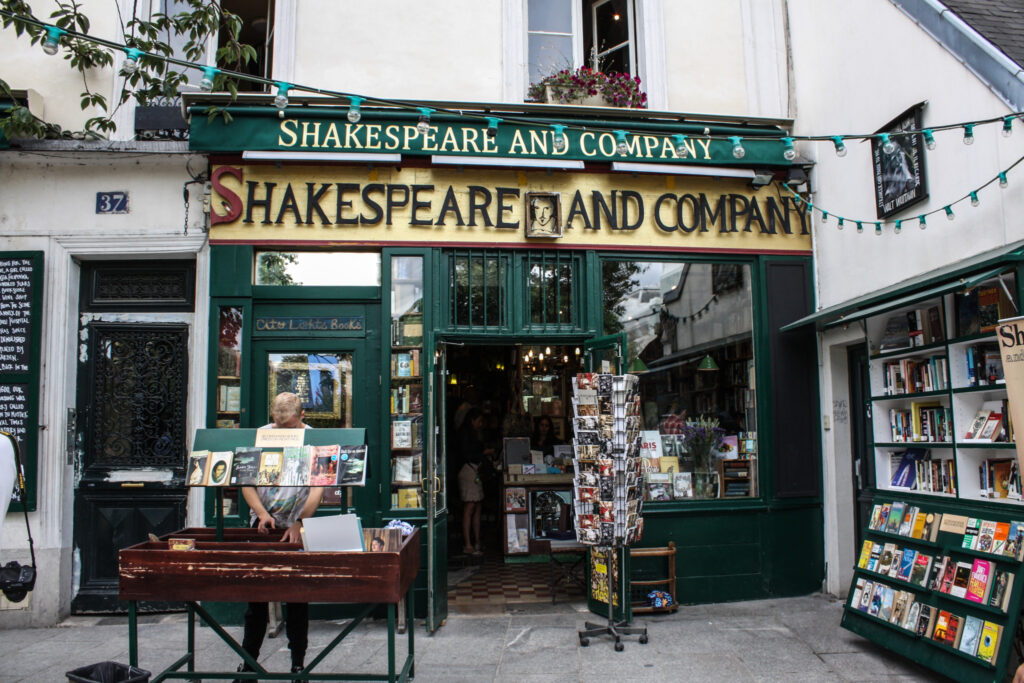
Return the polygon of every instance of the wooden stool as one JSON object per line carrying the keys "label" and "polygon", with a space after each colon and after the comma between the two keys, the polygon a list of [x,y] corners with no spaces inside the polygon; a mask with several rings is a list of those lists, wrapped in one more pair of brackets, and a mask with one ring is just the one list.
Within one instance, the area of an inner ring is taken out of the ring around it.
{"label": "wooden stool", "polygon": [[643,557],[667,557],[667,574],[665,578],[639,581],[631,580],[631,587],[660,587],[672,596],[673,603],[666,607],[656,607],[649,605],[644,601],[637,601],[632,603],[632,612],[637,613],[648,613],[675,612],[678,607],[678,600],[676,594],[676,575],[675,566],[676,548],[674,542],[670,541],[667,547],[630,548],[630,558]]}

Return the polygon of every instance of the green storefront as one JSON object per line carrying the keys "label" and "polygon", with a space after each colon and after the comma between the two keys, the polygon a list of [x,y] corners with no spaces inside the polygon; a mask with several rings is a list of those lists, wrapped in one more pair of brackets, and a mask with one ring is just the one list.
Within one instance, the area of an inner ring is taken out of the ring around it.
{"label": "green storefront", "polygon": [[[397,517],[423,527],[423,564],[415,609],[433,631],[446,615],[446,566],[461,539],[455,423],[464,404],[481,407],[496,445],[545,419],[561,442],[572,442],[570,375],[604,358],[640,376],[646,440],[653,448],[642,547],[675,544],[679,551],[674,594],[682,604],[805,594],[819,589],[824,574],[822,502],[813,335],[778,328],[813,311],[809,215],[778,186],[790,170],[775,122],[669,120],[643,112],[523,105],[503,109],[496,135],[487,134],[491,112],[476,104],[451,107],[476,118],[434,112],[425,133],[416,127],[416,113],[363,107],[361,123],[346,122],[344,107],[292,106],[281,116],[265,103],[232,107],[232,123],[206,117],[204,96],[190,96],[191,147],[211,155],[210,366],[209,427],[256,427],[266,422],[270,397],[283,389],[301,394],[312,426],[366,428],[371,457],[365,488],[333,492],[324,511],[349,505],[372,527]],[[715,418],[728,436],[714,464],[699,462],[681,445],[685,422]],[[498,504],[488,545],[504,547],[508,562],[530,553],[517,539],[516,516]],[[493,493],[504,498],[511,478],[531,492],[531,475],[558,477],[558,458],[506,470]],[[742,136],[747,156],[737,160],[727,136]],[[690,154],[681,160],[671,139],[685,133]],[[244,519],[229,491],[225,513],[238,524]],[[532,506],[525,534],[537,532]],[[624,151],[616,130],[630,131]],[[564,132],[568,145],[555,147],[555,137]]]}

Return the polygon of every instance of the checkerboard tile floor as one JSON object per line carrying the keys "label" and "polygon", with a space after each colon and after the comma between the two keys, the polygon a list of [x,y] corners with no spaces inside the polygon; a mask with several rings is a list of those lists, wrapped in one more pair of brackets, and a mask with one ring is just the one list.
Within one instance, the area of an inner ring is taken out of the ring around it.
{"label": "checkerboard tile floor", "polygon": [[[506,564],[501,556],[488,556],[483,559],[481,569],[448,591],[449,607],[470,609],[488,606],[495,607],[534,603],[551,603],[551,591],[549,567],[547,563],[524,563]],[[581,599],[585,597],[581,588],[571,583],[561,582],[556,589],[556,600],[560,602]]]}

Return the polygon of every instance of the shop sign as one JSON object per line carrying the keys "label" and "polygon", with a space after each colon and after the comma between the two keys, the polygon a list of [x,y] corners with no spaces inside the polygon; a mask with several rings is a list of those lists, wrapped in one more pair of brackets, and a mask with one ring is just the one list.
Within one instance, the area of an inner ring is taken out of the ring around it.
{"label": "shop sign", "polygon": [[743,180],[616,174],[520,172],[516,171],[330,167],[254,165],[248,166],[220,165],[212,170],[211,243],[256,243],[353,242],[365,244],[482,243],[580,246],[598,248],[627,248],[712,249],[806,252],[810,250],[810,219],[805,204],[766,187],[756,191]]}
{"label": "shop sign", "polygon": [[899,134],[909,130],[921,130],[923,103],[910,108],[877,132],[890,134],[894,149],[893,153],[886,153],[877,138],[871,138],[872,156],[877,217],[881,219],[891,216],[925,200],[928,196],[924,159],[925,150],[922,135],[905,135]]}
{"label": "shop sign", "polygon": [[335,317],[286,317],[275,316],[271,317],[256,317],[255,322],[255,332],[323,331],[362,331],[364,327],[364,321],[362,316]]}
{"label": "shop sign", "polygon": [[618,153],[618,137],[609,131],[567,128],[564,133],[567,145],[557,151],[554,144],[555,132],[551,126],[506,125],[500,127],[494,137],[487,136],[487,124],[461,119],[446,121],[437,116],[425,133],[418,130],[415,119],[397,120],[392,117],[374,121],[370,112],[365,113],[361,122],[354,123],[304,112],[290,112],[286,118],[233,114],[231,122],[194,111],[190,117],[190,149],[207,152],[241,152],[249,150],[302,152],[397,153],[408,155],[446,155],[515,158],[567,159],[594,162],[633,161],[665,163],[708,164],[747,167],[754,165],[788,166],[780,131],[766,129],[760,134],[773,136],[759,138],[751,134],[743,138],[745,156],[739,161],[733,155],[733,143],[721,134],[717,136],[688,135],[685,141],[687,155],[685,159],[678,157],[672,135],[681,131],[656,128],[636,130],[633,123],[626,138],[627,154]]}

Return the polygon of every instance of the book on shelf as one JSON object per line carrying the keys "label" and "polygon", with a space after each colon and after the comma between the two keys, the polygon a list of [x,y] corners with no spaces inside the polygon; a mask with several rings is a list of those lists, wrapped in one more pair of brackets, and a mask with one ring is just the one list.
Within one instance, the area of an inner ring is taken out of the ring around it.
{"label": "book on shelf", "polygon": [[1002,631],[1002,626],[986,620],[983,625],[976,655],[979,659],[994,665],[1000,642]]}
{"label": "book on shelf", "polygon": [[999,319],[1016,315],[1015,307],[1010,301],[1003,287],[998,283],[988,286],[976,287],[979,328],[980,333],[992,332],[996,329]]}
{"label": "book on shelf", "polygon": [[920,637],[925,637],[933,632],[934,624],[937,615],[937,611],[933,606],[927,605],[921,605],[918,621],[915,629],[915,634]]}
{"label": "book on shelf", "polygon": [[947,641],[950,620],[952,615],[947,611],[943,610],[939,610],[935,620],[934,629],[932,633],[932,639],[942,643]]}
{"label": "book on shelf", "polygon": [[1009,526],[1008,538],[1006,544],[1004,554],[1011,557],[1015,557],[1020,562],[1024,557],[1024,522],[1014,521],[1009,522]]}
{"label": "book on shelf", "polygon": [[889,317],[886,321],[878,349],[881,352],[893,351],[912,348],[912,344],[907,316],[904,312]]}
{"label": "book on shelf", "polygon": [[967,549],[972,549],[976,547],[981,524],[981,520],[978,518],[969,518],[965,530],[961,545],[962,548]]}
{"label": "book on shelf", "polygon": [[876,571],[880,574],[887,575],[891,567],[894,558],[895,550],[895,543],[884,543],[882,551]]}
{"label": "book on shelf", "polygon": [[872,543],[871,547],[871,551],[866,568],[871,571],[877,571],[880,560],[883,550],[883,545],[879,543]]}
{"label": "book on shelf", "polygon": [[972,564],[967,587],[965,599],[981,604],[985,604],[989,596],[993,567],[990,561],[983,559],[975,559]]}
{"label": "book on shelf", "polygon": [[227,486],[229,482],[233,456],[233,452],[229,451],[216,451],[211,453],[208,465],[208,474],[206,485],[211,486]]}
{"label": "book on shelf", "polygon": [[199,450],[190,452],[187,470],[188,474],[186,480],[189,486],[205,486],[208,479],[209,473],[207,465],[209,464],[210,451],[206,450]]}
{"label": "book on shelf", "polygon": [[850,600],[850,606],[855,609],[859,609],[860,601],[862,597],[866,579],[862,578],[858,578],[855,583],[854,590],[852,593]]}
{"label": "book on shelf", "polygon": [[939,582],[937,587],[932,589],[949,595],[954,582],[957,570],[957,562],[952,557],[948,557],[943,565],[941,576],[938,577]]}
{"label": "book on shelf", "polygon": [[958,649],[962,652],[973,657],[976,655],[979,645],[984,621],[971,615],[967,615],[963,623],[962,632]]}
{"label": "book on shelf", "polygon": [[905,550],[896,545],[893,550],[893,554],[887,575],[892,578],[897,578],[898,573],[901,566],[902,558]]}
{"label": "book on shelf", "polygon": [[281,474],[279,480],[279,486],[308,486],[311,469],[311,462],[313,447],[308,445],[299,447],[287,447],[283,449],[283,461]]}
{"label": "book on shelf", "polygon": [[884,530],[886,533],[895,534],[897,533],[902,520],[902,518],[906,504],[901,501],[894,501],[891,505],[885,529]]}
{"label": "book on shelf", "polygon": [[392,481],[399,483],[414,483],[414,457],[410,455],[399,455],[392,458],[393,469],[392,476]]}
{"label": "book on shelf", "polygon": [[261,449],[252,447],[240,447],[235,449],[230,476],[230,486],[252,486],[256,484],[262,455]]}
{"label": "book on shelf", "polygon": [[858,559],[857,566],[862,569],[867,568],[871,555],[871,551],[874,544],[871,540],[865,539],[862,544],[861,552]]}
{"label": "book on shelf", "polygon": [[525,487],[507,487],[505,490],[505,512],[527,512],[526,495],[527,495]]}
{"label": "book on shelf", "polygon": [[412,353],[404,352],[394,354],[394,361],[393,376],[401,378],[413,377],[412,366]]}
{"label": "book on shelf", "polygon": [[889,620],[893,625],[901,626],[906,618],[910,605],[913,601],[913,597],[909,592],[898,590],[894,590],[894,594],[892,608]]}
{"label": "book on shelf", "polygon": [[1002,413],[995,411],[991,411],[988,415],[985,423],[981,431],[975,438],[978,440],[993,442],[1000,436],[1000,431],[1002,423]]}
{"label": "book on shelf", "polygon": [[283,451],[269,449],[262,451],[257,478],[257,486],[278,486],[283,467]]}
{"label": "book on shelf", "polygon": [[333,486],[337,482],[340,445],[326,445],[324,446],[314,446],[311,461],[310,486]]}
{"label": "book on shelf", "polygon": [[895,595],[894,589],[888,586],[880,585],[882,592],[881,601],[877,615],[881,619],[887,621],[891,619]]}
{"label": "book on shelf", "polygon": [[896,574],[896,578],[909,582],[916,560],[916,551],[909,548],[904,548],[900,558],[900,563],[899,568]]}
{"label": "book on shelf", "polygon": [[918,552],[915,557],[914,564],[909,577],[909,582],[918,585],[922,587],[926,587],[926,583],[929,576],[933,560],[931,556]]}
{"label": "book on shelf", "polygon": [[979,529],[978,536],[973,548],[979,551],[989,553],[993,552],[994,541],[994,537],[997,527],[996,522],[989,520],[982,520]]}
{"label": "book on shelf", "polygon": [[911,594],[909,594],[911,603],[905,617],[900,625],[904,630],[914,631],[918,623],[920,615],[920,611],[922,604]]}
{"label": "book on shelf", "polygon": [[413,443],[412,436],[412,420],[394,420],[392,423],[392,448],[411,448]]}
{"label": "book on shelf", "polygon": [[422,508],[419,488],[410,487],[408,488],[401,488],[393,495],[393,507],[404,508]]}
{"label": "book on shelf", "polygon": [[358,445],[338,445],[338,468],[336,480],[336,486],[364,486],[365,482],[368,447],[364,444]]}
{"label": "book on shelf", "polygon": [[1013,572],[1003,569],[996,568],[992,577],[987,603],[991,607],[996,608],[1006,612],[1008,608],[1013,586],[1014,576]]}
{"label": "book on shelf", "polygon": [[948,592],[951,596],[959,598],[966,598],[966,595],[971,576],[972,564],[968,562],[960,561],[956,563],[954,578]]}

